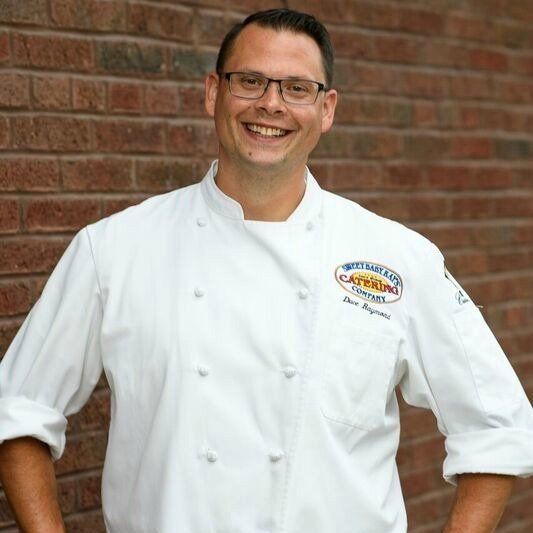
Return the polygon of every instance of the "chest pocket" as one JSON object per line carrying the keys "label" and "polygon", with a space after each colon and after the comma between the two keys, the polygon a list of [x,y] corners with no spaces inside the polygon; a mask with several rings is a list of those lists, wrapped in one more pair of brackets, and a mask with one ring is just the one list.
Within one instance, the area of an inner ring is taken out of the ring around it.
{"label": "chest pocket", "polygon": [[399,343],[395,338],[354,326],[353,324],[345,324],[334,328],[327,347],[320,403],[322,414],[328,419],[366,430],[371,430],[378,427],[384,422],[385,410],[391,386],[391,382],[398,350]]}

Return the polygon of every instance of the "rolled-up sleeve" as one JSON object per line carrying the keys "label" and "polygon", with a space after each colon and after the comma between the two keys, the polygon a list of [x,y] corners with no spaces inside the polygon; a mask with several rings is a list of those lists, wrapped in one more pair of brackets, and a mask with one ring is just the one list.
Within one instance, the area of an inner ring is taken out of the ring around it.
{"label": "rolled-up sleeve", "polygon": [[407,303],[409,318],[408,332],[401,348],[401,357],[406,369],[400,384],[402,394],[408,404],[432,409],[436,416],[439,429],[445,437],[446,457],[443,467],[444,478],[455,485],[457,474],[468,473],[489,473],[525,476],[533,474],[533,409],[511,365],[478,309],[464,290],[445,269],[442,254],[431,244],[411,285]]}
{"label": "rolled-up sleeve", "polygon": [[5,355],[0,366],[0,442],[24,436],[31,436],[49,445],[52,456],[56,460],[62,455],[65,444],[66,417],[80,410],[87,400],[98,381],[102,372],[100,344],[100,330],[102,318],[102,307],[98,282],[88,229],[84,228],[75,236],[51,275],[39,299],[28,315]]}

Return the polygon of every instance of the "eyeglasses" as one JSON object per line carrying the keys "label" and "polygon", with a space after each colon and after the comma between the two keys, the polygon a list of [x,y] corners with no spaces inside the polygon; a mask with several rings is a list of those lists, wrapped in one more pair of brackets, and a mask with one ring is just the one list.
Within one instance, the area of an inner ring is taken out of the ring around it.
{"label": "eyeglasses", "polygon": [[266,92],[271,82],[277,83],[282,97],[286,103],[303,105],[314,104],[320,91],[326,91],[326,85],[316,81],[297,79],[274,79],[259,75],[242,72],[230,72],[222,74],[229,82],[229,89],[231,94],[237,97],[251,100],[260,99]]}

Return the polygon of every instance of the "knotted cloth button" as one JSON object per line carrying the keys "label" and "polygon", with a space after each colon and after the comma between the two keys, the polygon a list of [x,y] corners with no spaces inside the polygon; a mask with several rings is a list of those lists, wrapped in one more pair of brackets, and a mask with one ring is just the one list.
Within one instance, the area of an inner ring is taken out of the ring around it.
{"label": "knotted cloth button", "polygon": [[198,365],[197,369],[199,374],[202,376],[206,376],[209,374],[210,370],[206,365]]}
{"label": "knotted cloth button", "polygon": [[194,290],[194,293],[196,297],[203,297],[205,294],[205,290],[200,287],[196,287]]}
{"label": "knotted cloth button", "polygon": [[294,367],[292,366],[288,366],[283,369],[283,371],[284,373],[287,378],[291,378],[295,376],[297,372],[297,369]]}
{"label": "knotted cloth button", "polygon": [[200,227],[205,227],[207,224],[207,222],[205,218],[200,217],[198,218],[197,219],[197,225]]}
{"label": "knotted cloth button", "polygon": [[270,452],[269,455],[271,462],[277,462],[283,458],[284,454],[282,451],[278,450],[274,450]]}
{"label": "knotted cloth button", "polygon": [[206,451],[206,457],[209,462],[216,462],[218,458],[218,454],[214,450],[210,449]]}
{"label": "knotted cloth button", "polygon": [[314,228],[315,227],[313,222],[311,221],[310,221],[306,224],[306,228],[308,231],[312,231]]}
{"label": "knotted cloth button", "polygon": [[308,298],[309,294],[309,293],[308,289],[304,288],[301,288],[298,292],[300,299],[304,299]]}

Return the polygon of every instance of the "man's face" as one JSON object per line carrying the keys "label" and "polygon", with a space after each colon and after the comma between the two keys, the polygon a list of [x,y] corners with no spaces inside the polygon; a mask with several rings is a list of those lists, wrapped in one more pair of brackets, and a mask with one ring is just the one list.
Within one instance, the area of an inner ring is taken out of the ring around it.
{"label": "man's face", "polygon": [[[206,109],[214,119],[219,141],[219,156],[221,164],[227,167],[237,166],[246,171],[263,170],[283,173],[294,171],[306,164],[309,155],[318,142],[321,133],[328,131],[332,125],[337,96],[335,91],[320,92],[314,104],[288,104],[282,99],[278,83],[270,83],[266,92],[260,99],[252,100],[236,97],[230,93],[228,80],[212,72],[206,80]],[[252,24],[243,29],[236,39],[233,49],[224,66],[224,72],[244,72],[263,75],[272,78],[296,78],[326,83],[319,46],[306,34],[287,31],[277,31]]]}

